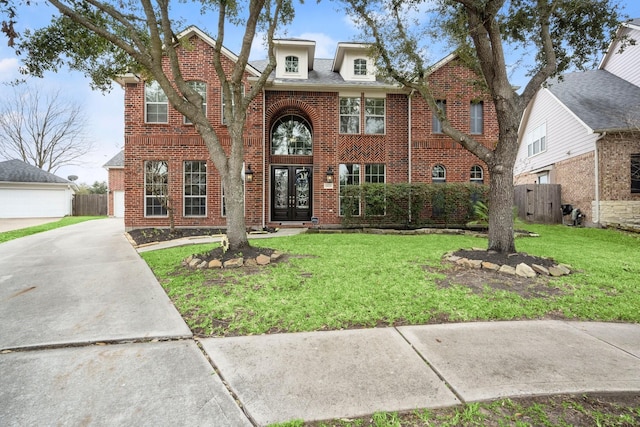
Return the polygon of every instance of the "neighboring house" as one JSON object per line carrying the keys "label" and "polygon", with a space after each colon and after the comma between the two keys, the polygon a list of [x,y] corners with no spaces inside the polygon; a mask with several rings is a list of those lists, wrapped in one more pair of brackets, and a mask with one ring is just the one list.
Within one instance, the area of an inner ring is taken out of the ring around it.
{"label": "neighboring house", "polygon": [[[246,224],[250,227],[309,225],[316,221],[322,226],[338,226],[341,222],[340,186],[345,184],[419,182],[488,182],[487,166],[444,134],[424,100],[411,91],[376,76],[374,62],[368,57],[369,45],[356,43],[339,43],[334,59],[315,59],[315,42],[306,40],[277,40],[274,45],[278,65],[262,92],[249,106],[245,132],[244,160],[245,178]],[[146,84],[139,75],[127,74],[118,80],[125,90],[125,146],[124,150],[125,224],[127,228],[166,227],[168,223],[166,208],[158,199],[158,194],[169,194],[174,204],[176,227],[225,226],[226,220],[221,181],[202,139],[191,124],[168,104],[166,97],[156,82]],[[490,97],[482,95],[474,84],[475,75],[452,54],[433,66],[429,76],[437,96],[453,123],[490,148],[494,146],[498,132],[495,110]],[[191,42],[179,49],[183,76],[204,98],[203,108],[227,150],[231,147],[223,112],[224,98],[212,64],[214,40],[195,27],[189,27],[178,38]],[[246,90],[266,66],[266,61],[256,61],[247,66],[244,80]],[[233,53],[223,50],[226,67],[237,59]]]}
{"label": "neighboring house", "polygon": [[63,217],[72,214],[72,203],[75,192],[75,186],[72,182],[62,178],[19,160],[0,161],[0,218],[27,218],[50,217]]}
{"label": "neighboring house", "polygon": [[122,150],[106,163],[102,166],[108,171],[108,215],[116,217],[123,218],[125,210],[124,181],[125,174],[124,171],[124,150]]}
{"label": "neighboring house", "polygon": [[[609,48],[597,70],[567,74],[558,79],[552,79],[543,86],[525,112],[519,133],[521,143],[515,166],[515,184],[548,183],[561,184],[562,204],[571,204],[586,214],[586,224],[592,224],[640,228],[640,43],[626,47],[620,54],[620,42],[614,42]],[[640,18],[621,24],[618,34],[640,41]]]}

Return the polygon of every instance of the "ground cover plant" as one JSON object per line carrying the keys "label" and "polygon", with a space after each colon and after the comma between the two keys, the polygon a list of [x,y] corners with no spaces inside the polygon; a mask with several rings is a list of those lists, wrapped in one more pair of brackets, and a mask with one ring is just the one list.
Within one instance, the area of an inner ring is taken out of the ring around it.
{"label": "ground cover plant", "polygon": [[1,243],[30,235],[78,223],[90,220],[106,218],[102,216],[68,216],[56,221],[31,227],[15,230],[0,233],[0,243]]}
{"label": "ground cover plant", "polygon": [[576,426],[621,427],[632,427],[640,424],[640,396],[636,394],[624,395],[566,395],[546,396],[511,399],[502,399],[490,402],[473,403],[449,408],[416,410],[403,413],[389,412],[380,412],[366,417],[315,422],[306,422],[299,420],[272,425],[271,427],[427,427],[514,426],[518,427],[537,426],[559,427]]}
{"label": "ground cover plant", "polygon": [[640,294],[637,287],[640,265],[636,255],[640,244],[640,236],[608,230],[538,225],[526,225],[527,229],[541,235],[534,238],[520,238],[517,242],[520,251],[571,265],[575,273],[559,278],[522,279],[482,270],[463,270],[442,260],[443,253],[463,248],[486,247],[486,239],[461,235],[304,234],[290,237],[254,240],[251,245],[275,249],[286,254],[284,260],[267,267],[232,270],[190,270],[181,266],[181,261],[189,255],[209,251],[218,244],[175,248],[142,254],[195,334],[201,336],[225,336],[464,321],[551,318],[636,322],[640,322]]}

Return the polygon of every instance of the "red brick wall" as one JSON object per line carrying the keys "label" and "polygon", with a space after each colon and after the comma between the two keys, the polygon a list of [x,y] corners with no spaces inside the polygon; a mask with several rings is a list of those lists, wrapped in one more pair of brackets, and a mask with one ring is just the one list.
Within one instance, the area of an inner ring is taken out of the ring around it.
{"label": "red brick wall", "polygon": [[[431,182],[432,168],[438,163],[446,167],[446,182],[470,182],[470,168],[475,165],[480,165],[484,172],[484,182],[489,184],[489,174],[486,166],[483,162],[445,134],[432,133],[433,113],[425,101],[416,93],[412,99],[412,182]],[[467,133],[470,131],[470,107],[472,102],[483,101],[483,134],[472,136],[475,140],[492,149],[498,141],[498,126],[494,104],[490,98],[477,89],[473,72],[458,61],[453,60],[434,72],[429,78],[436,99],[446,100],[446,113],[449,120],[455,128]]]}
{"label": "red brick wall", "polygon": [[600,196],[601,200],[627,200],[640,201],[640,194],[630,192],[631,177],[630,172],[630,158],[631,154],[640,154],[640,138],[636,135],[628,135],[624,136],[616,135],[609,135],[598,142],[600,178]]}
{"label": "red brick wall", "polygon": [[124,169],[120,168],[110,168],[108,171],[108,215],[113,217],[114,213],[114,200],[113,191],[124,191],[125,187],[125,176]]}
{"label": "red brick wall", "polygon": [[592,202],[595,198],[595,172],[594,153],[590,152],[582,155],[573,157],[567,160],[559,162],[555,164],[551,174],[551,183],[557,184],[561,184],[561,204],[571,204],[575,208],[580,209],[582,213],[586,215],[586,222],[590,222],[593,220],[591,212]]}
{"label": "red brick wall", "polygon": [[[387,182],[404,182],[408,181],[409,143],[408,115],[409,100],[406,94],[386,94],[386,126],[384,135],[343,135],[339,133],[339,93],[335,92],[270,91],[265,92],[265,108],[260,94],[249,108],[245,133],[245,161],[255,173],[253,183],[246,183],[246,222],[248,226],[262,226],[262,219],[270,220],[270,172],[272,164],[307,164],[313,169],[313,214],[323,225],[340,224],[339,205],[338,165],[342,163],[385,163]],[[169,224],[168,218],[144,217],[144,161],[168,161],[169,171],[169,189],[174,202],[176,227],[224,226],[226,221],[221,215],[221,195],[220,178],[212,162],[208,161],[207,184],[207,218],[183,218],[183,160],[208,160],[209,155],[202,139],[191,125],[184,125],[182,115],[169,106],[169,124],[145,124],[144,109],[144,82],[127,85],[125,89],[125,224],[126,228],[165,227]],[[431,112],[423,100],[414,96],[412,103],[412,129],[411,146],[414,170],[411,179],[415,182],[430,182],[432,166],[439,162],[447,168],[447,182],[469,182],[470,167],[477,164],[483,167],[487,183],[488,175],[486,166],[447,136],[431,134]],[[228,153],[230,142],[226,126],[221,124],[221,95],[220,86],[210,60],[212,54],[211,47],[199,39],[194,39],[195,49],[181,51],[184,79],[207,82],[207,115]],[[469,130],[469,111],[471,100],[482,99],[473,85],[473,74],[455,61],[446,65],[431,76],[436,89],[440,88],[443,99],[447,99],[447,112],[453,124],[464,131]],[[270,131],[274,122],[285,114],[297,114],[308,120],[312,127],[314,147],[312,156],[270,156]],[[492,101],[484,98],[484,133],[476,137],[483,145],[492,146],[497,139],[497,126]],[[334,188],[325,188],[324,182],[328,166],[333,168],[335,176]],[[225,67],[230,68],[232,63],[225,61]]]}

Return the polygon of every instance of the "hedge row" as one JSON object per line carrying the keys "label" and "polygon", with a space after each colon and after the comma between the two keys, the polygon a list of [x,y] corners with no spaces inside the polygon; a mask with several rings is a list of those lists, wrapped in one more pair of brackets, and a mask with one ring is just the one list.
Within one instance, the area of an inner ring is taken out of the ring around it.
{"label": "hedge row", "polygon": [[431,184],[418,183],[374,184],[367,183],[362,185],[341,186],[341,212],[343,226],[349,227],[360,226],[394,227],[401,226],[409,228],[423,227],[431,225],[442,226],[463,225],[478,219],[474,206],[478,201],[487,204],[489,186],[469,183]]}

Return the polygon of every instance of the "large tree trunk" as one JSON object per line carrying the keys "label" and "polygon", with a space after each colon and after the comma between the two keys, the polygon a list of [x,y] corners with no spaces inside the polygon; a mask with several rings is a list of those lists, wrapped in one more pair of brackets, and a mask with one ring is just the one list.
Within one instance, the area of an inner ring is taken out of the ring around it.
{"label": "large tree trunk", "polygon": [[490,174],[489,213],[488,246],[488,250],[503,253],[512,253],[516,252],[514,235],[513,210],[514,195],[513,176],[513,167],[509,167],[501,164],[489,169]]}
{"label": "large tree trunk", "polygon": [[246,227],[244,212],[245,205],[244,200],[244,192],[241,172],[235,170],[227,175],[227,179],[224,183],[227,221],[227,235],[229,242],[229,250],[236,251],[241,251],[249,246]]}

